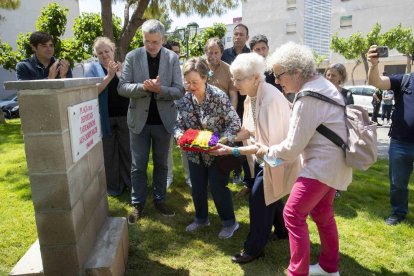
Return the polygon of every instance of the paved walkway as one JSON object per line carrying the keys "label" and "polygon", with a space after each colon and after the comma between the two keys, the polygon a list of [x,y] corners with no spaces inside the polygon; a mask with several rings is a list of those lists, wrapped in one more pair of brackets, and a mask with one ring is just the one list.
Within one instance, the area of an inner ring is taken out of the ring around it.
{"label": "paved walkway", "polygon": [[389,136],[388,138],[388,134],[390,127],[388,126],[382,126],[377,128],[377,138],[378,158],[381,159],[388,159],[388,151],[390,140]]}

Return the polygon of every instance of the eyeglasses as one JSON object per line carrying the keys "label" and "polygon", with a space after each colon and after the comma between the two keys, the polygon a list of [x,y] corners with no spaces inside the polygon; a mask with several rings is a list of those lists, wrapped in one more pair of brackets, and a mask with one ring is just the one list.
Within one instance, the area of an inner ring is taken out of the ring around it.
{"label": "eyeglasses", "polygon": [[235,83],[240,83],[246,80],[248,77],[244,77],[246,78],[231,78],[231,80]]}
{"label": "eyeglasses", "polygon": [[282,76],[286,73],[288,72],[286,71],[279,74],[276,74],[274,71],[273,74],[275,78],[275,79],[280,80],[281,76]]}
{"label": "eyeglasses", "polygon": [[144,41],[144,43],[143,41],[144,45],[148,46],[153,45],[153,46],[157,46],[161,45],[162,41]]}

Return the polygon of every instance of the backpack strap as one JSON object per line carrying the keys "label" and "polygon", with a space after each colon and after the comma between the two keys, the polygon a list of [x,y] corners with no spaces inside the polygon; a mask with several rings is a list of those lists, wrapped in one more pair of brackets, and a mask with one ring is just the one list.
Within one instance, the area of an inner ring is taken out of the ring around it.
{"label": "backpack strap", "polygon": [[[320,124],[316,129],[317,131],[343,150],[344,151],[348,148],[347,144],[343,141],[341,137],[339,136],[333,131],[327,127],[322,124]],[[345,108],[345,106],[340,104],[333,100],[321,94],[315,92],[309,91],[303,91],[298,93],[295,99],[294,103],[300,98],[306,96],[310,96],[329,103]]]}
{"label": "backpack strap", "polygon": [[401,91],[404,92],[408,92],[408,87],[411,74],[409,73],[405,74],[404,74],[401,84]]}

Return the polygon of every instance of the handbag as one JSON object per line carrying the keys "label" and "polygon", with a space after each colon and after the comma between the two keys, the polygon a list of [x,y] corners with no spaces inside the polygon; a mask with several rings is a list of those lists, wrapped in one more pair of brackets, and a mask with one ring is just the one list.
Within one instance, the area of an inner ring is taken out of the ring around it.
{"label": "handbag", "polygon": [[[215,159],[218,170],[225,173],[229,172],[233,170],[241,168],[243,158],[246,159],[246,157],[244,156],[239,156],[237,157],[233,155],[224,155],[222,156],[215,156]],[[194,112],[195,115],[197,119],[198,125],[199,123],[199,128],[202,129],[202,124],[197,112]],[[201,153],[199,153],[200,162],[204,163],[202,157]],[[193,106],[194,111],[196,110],[194,105],[193,100],[191,102]]]}

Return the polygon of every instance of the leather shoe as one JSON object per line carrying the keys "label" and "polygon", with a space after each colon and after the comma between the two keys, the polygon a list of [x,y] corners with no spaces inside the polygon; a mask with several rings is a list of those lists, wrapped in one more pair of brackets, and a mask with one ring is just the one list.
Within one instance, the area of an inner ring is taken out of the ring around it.
{"label": "leather shoe", "polygon": [[261,258],[259,257],[264,257],[264,252],[259,253],[258,255],[249,255],[244,251],[242,251],[242,252],[231,257],[232,261],[232,262],[241,264],[245,264],[253,261],[256,259]]}
{"label": "leather shoe", "polygon": [[401,216],[393,214],[394,215],[389,216],[385,221],[386,224],[393,226],[398,224],[402,222],[405,218],[404,216]]}

